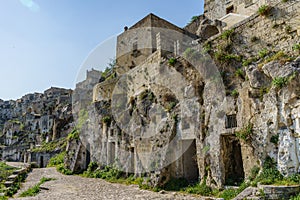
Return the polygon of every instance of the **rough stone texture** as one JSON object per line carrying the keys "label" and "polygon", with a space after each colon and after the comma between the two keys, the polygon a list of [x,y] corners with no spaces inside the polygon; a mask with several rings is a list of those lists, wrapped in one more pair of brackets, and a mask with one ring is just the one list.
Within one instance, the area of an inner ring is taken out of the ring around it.
{"label": "rough stone texture", "polygon": [[[160,199],[167,200],[184,200],[203,199],[199,197],[194,197],[190,195],[183,195],[172,192],[157,193],[149,191],[139,189],[138,186],[134,185],[129,186],[117,184],[112,184],[100,179],[95,179],[85,178],[78,176],[66,176],[59,173],[53,168],[47,168],[43,169],[35,169],[30,173],[22,187],[13,199],[22,200],[37,200],[41,199],[62,200],[103,200],[101,199],[113,200],[117,199],[122,200],[140,199],[147,200],[156,200]],[[20,198],[17,196],[24,191],[38,183],[42,177],[53,178],[57,179],[45,183],[41,186],[44,188],[47,188],[47,190],[42,190],[37,196],[33,197],[28,197]]]}
{"label": "rough stone texture", "polygon": [[[44,142],[56,141],[62,137],[65,137],[72,127],[72,122],[73,120],[71,108],[72,94],[72,90],[52,87],[43,93],[28,94],[15,101],[4,101],[0,102],[0,129],[1,133],[0,136],[2,145],[0,151],[1,159],[6,160],[23,161],[28,162],[40,160],[41,156],[34,155],[30,155],[31,153],[27,151],[33,148],[38,147]],[[45,152],[45,159],[41,166],[45,166],[50,156]]]}
{"label": "rough stone texture", "polygon": [[246,198],[251,196],[255,196],[258,191],[258,189],[254,187],[249,187],[247,188],[234,198],[233,200],[242,200]]}
{"label": "rough stone texture", "polygon": [[[295,29],[297,25],[299,2],[292,1],[288,3],[273,4],[272,17],[252,16],[234,26],[234,33],[227,37],[213,36],[207,41],[211,46],[210,52],[215,61],[199,54],[204,50],[200,40],[192,41],[180,38],[175,44],[176,33],[166,36],[165,32],[155,32],[155,36],[141,39],[134,37],[131,32],[123,33],[119,39],[118,48],[124,44],[123,50],[131,51],[134,40],[147,44],[155,41],[157,49],[150,45],[152,53],[139,61],[127,54],[117,61],[118,79],[114,81],[109,80],[97,85],[94,90],[94,103],[87,108],[90,119],[83,127],[81,140],[91,154],[91,160],[103,165],[114,165],[128,173],[133,173],[138,176],[143,175],[150,177],[150,184],[155,185],[165,184],[171,177],[182,177],[196,181],[205,181],[210,186],[220,188],[227,184],[236,184],[249,176],[254,166],[262,167],[267,156],[275,159],[282,174],[287,175],[299,172],[299,59],[287,62],[277,61],[263,63],[263,59],[258,57],[258,52],[265,48],[272,53],[282,51],[290,56],[299,56],[291,47],[300,42]],[[217,51],[243,57],[245,59],[256,57],[259,58],[243,71],[241,77],[236,76],[237,69],[242,68],[242,63],[237,59],[219,60],[214,56]],[[199,17],[194,23],[185,28],[194,31],[206,23],[204,18]],[[179,56],[184,50],[178,47],[185,42],[189,42],[194,45],[188,52],[192,55]],[[151,15],[136,24],[133,30],[150,25],[147,21],[153,19]],[[273,79],[282,77],[286,82],[281,89],[272,84]],[[240,139],[236,136],[248,130],[249,134]],[[131,68],[127,65],[132,61],[138,61]],[[286,26],[291,26],[291,32],[285,32]],[[176,62],[170,64],[170,58],[175,58]],[[259,41],[251,40],[255,35]],[[237,96],[232,95],[233,91],[238,92]],[[278,142],[274,142],[274,138],[279,138]],[[221,76],[217,76],[216,72],[220,72]],[[171,102],[174,107],[169,108]]]}
{"label": "rough stone texture", "polygon": [[258,188],[263,191],[266,199],[270,199],[274,200],[281,199],[290,199],[291,196],[294,196],[300,193],[300,186],[273,186],[263,185],[259,185]]}
{"label": "rough stone texture", "polygon": [[[293,50],[292,48],[294,45],[299,43],[299,35],[296,33],[299,28],[299,24],[300,16],[298,11],[300,7],[299,1],[289,1],[289,3],[281,3],[274,5],[274,8],[270,17],[265,17],[257,15],[252,15],[252,16],[233,26],[231,29],[234,29],[236,33],[234,39],[233,39],[235,43],[233,51],[234,53],[242,55],[246,58],[257,56],[258,52],[264,49],[277,52],[278,51],[288,52],[292,54],[296,57],[299,56],[299,52]],[[215,41],[211,43],[215,49],[218,47],[222,41],[218,38],[220,34],[209,39],[209,41]],[[288,32],[286,30],[287,26],[292,29]],[[254,38],[258,40],[253,41]]]}
{"label": "rough stone texture", "polygon": [[257,68],[255,65],[251,65],[246,69],[246,73],[249,78],[250,86],[253,88],[258,88],[265,87],[271,84],[270,79],[263,73],[259,70]]}

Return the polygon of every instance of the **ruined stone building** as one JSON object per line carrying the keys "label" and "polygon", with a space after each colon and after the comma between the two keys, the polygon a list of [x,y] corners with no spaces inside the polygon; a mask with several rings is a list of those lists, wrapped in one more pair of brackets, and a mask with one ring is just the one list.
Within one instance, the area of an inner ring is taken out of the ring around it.
{"label": "ruined stone building", "polygon": [[[226,185],[235,185],[248,178],[253,168],[257,167],[261,169],[266,159],[271,157],[277,164],[278,170],[284,175],[300,173],[300,74],[300,60],[299,55],[300,37],[300,3],[296,0],[283,1],[279,0],[206,0],[204,14],[194,18],[186,27],[181,28],[157,16],[150,14],[120,34],[117,39],[116,52],[116,65],[105,76],[98,70],[87,71],[87,79],[77,84],[75,91],[52,88],[41,94],[37,93],[27,95],[16,101],[0,101],[1,154],[3,159],[36,161],[41,167],[45,166],[48,160],[57,151],[43,151],[43,145],[60,139],[76,127],[81,137],[68,140],[67,148],[66,166],[73,171],[84,171],[90,162],[97,162],[101,167],[113,166],[129,175],[148,177],[150,185],[162,185],[172,178],[184,178],[191,182],[204,182],[209,186],[220,188]],[[258,8],[265,4],[267,13],[259,14]]]}
{"label": "ruined stone building", "polygon": [[49,159],[54,153],[48,151],[53,151],[57,153],[57,150],[60,151],[59,146],[55,149],[51,150],[41,148],[46,144],[51,142],[55,143],[65,137],[73,128],[72,103],[72,90],[52,87],[43,93],[28,94],[15,101],[0,101],[0,123],[1,139],[2,139],[0,151],[1,155],[1,160],[6,160],[32,162],[37,162],[38,166],[45,167]]}
{"label": "ruined stone building", "polygon": [[[300,108],[299,77],[300,68],[299,52],[292,47],[300,43],[299,10],[299,2],[292,0],[285,3],[279,1],[236,1],[205,1],[205,14],[196,18],[184,28],[180,28],[152,14],[147,16],[118,36],[115,72],[117,77],[108,77],[95,85],[93,91],[93,103],[83,108],[88,114],[88,119],[80,128],[80,140],[75,140],[68,145],[69,157],[68,164],[72,170],[83,170],[91,160],[103,166],[115,166],[126,173],[149,177],[152,185],[162,185],[172,177],[178,178],[182,177],[192,182],[206,181],[208,185],[218,187],[239,182],[249,177],[252,167],[261,167],[268,156],[277,162],[279,171],[285,175],[299,173],[300,150],[299,129]],[[257,13],[259,7],[265,4],[269,6],[268,16],[262,16]],[[286,80],[282,86],[275,83],[278,79]],[[77,120],[83,121],[78,113]]]}

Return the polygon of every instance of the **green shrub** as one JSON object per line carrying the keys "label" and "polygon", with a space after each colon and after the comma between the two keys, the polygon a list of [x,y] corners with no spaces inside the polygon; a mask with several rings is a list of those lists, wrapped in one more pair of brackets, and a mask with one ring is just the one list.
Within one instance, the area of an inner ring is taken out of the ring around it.
{"label": "green shrub", "polygon": [[263,6],[259,7],[258,11],[259,15],[264,16],[268,16],[270,14],[271,8],[270,6],[266,5],[261,5]]}
{"label": "green shrub", "polygon": [[214,55],[217,60],[222,63],[227,63],[234,60],[239,61],[243,60],[241,59],[243,58],[239,55],[231,54],[227,54],[223,51],[216,51]]}
{"label": "green shrub", "polygon": [[225,40],[229,39],[232,35],[233,37],[234,31],[234,29],[232,29],[224,31],[221,35],[221,38]]}
{"label": "green shrub", "polygon": [[245,60],[243,60],[242,65],[244,66],[248,66],[254,62],[258,61],[257,60],[257,58],[255,57],[250,58]]}
{"label": "green shrub", "polygon": [[243,182],[239,187],[238,189],[231,189],[233,188],[227,189],[221,192],[218,196],[218,197],[223,198],[225,199],[223,200],[229,200],[234,198],[235,197],[245,189],[249,186],[249,185]]}
{"label": "green shrub", "polygon": [[248,177],[250,181],[253,181],[257,176],[260,170],[260,167],[256,166],[254,166],[251,170],[249,177]]}
{"label": "green shrub", "polygon": [[4,180],[8,178],[7,177],[11,175],[16,168],[17,170],[17,168],[7,165],[3,162],[0,162],[0,180]]}
{"label": "green shrub", "polygon": [[197,20],[199,16],[193,16],[190,21],[187,25],[188,25],[196,21]]}
{"label": "green shrub", "polygon": [[265,58],[270,52],[266,49],[263,49],[258,52],[258,56],[261,58]]}
{"label": "green shrub", "polygon": [[[98,178],[105,179],[112,182],[119,182],[118,179],[120,179],[122,177],[122,172],[117,169],[116,167],[110,166],[105,166],[104,169],[91,171],[93,170],[91,168],[83,173],[83,176],[93,178]],[[94,166],[89,166],[94,168],[95,167],[93,163],[92,165]],[[120,180],[124,181],[124,179],[122,179]]]}
{"label": "green shrub", "polygon": [[32,187],[28,189],[20,194],[20,197],[24,197],[35,196],[40,192],[40,187],[43,183],[53,180],[54,180],[56,179],[43,177],[40,180],[40,182]]}
{"label": "green shrub", "polygon": [[176,58],[170,58],[168,62],[170,64],[168,65],[174,66],[176,64],[177,60]]}
{"label": "green shrub", "polygon": [[282,88],[288,84],[288,78],[286,77],[277,77],[272,80],[272,84],[277,88],[281,89]]}
{"label": "green shrub", "polygon": [[279,135],[273,135],[270,140],[270,142],[276,145],[278,145],[279,139]]}
{"label": "green shrub", "polygon": [[61,152],[61,153],[56,155],[49,160],[49,165],[48,163],[47,167],[56,167],[56,170],[63,174],[67,175],[71,175],[73,174],[72,171],[66,168],[64,163],[64,159],[66,155],[66,152]]}
{"label": "green shrub", "polygon": [[293,45],[293,50],[296,51],[300,52],[300,43],[298,44]]}
{"label": "green shrub", "polygon": [[235,98],[237,98],[239,96],[239,92],[235,89],[231,92],[231,96]]}
{"label": "green shrub", "polygon": [[63,174],[66,175],[71,175],[74,173],[72,171],[65,167],[64,163],[62,163],[56,166],[57,171],[58,171]]}
{"label": "green shrub", "polygon": [[206,42],[206,44],[205,42],[203,46],[204,52],[205,53],[211,52],[212,48],[212,43],[210,42]]}
{"label": "green shrub", "polygon": [[193,186],[189,186],[184,190],[187,192],[193,194],[197,194],[203,196],[211,196],[212,194],[212,189],[208,186],[205,184],[205,180],[202,184],[197,184]]}
{"label": "green shrub", "polygon": [[240,139],[244,140],[246,142],[250,140],[251,138],[252,133],[253,135],[253,126],[250,122],[248,125],[244,127],[239,131],[238,131],[234,134]]}
{"label": "green shrub", "polygon": [[19,196],[22,197],[36,196],[40,191],[40,187],[39,189],[40,184],[39,186],[38,184],[34,186],[21,193]]}
{"label": "green shrub", "polygon": [[46,143],[47,142],[43,142],[41,146],[36,148],[32,149],[32,152],[53,152],[55,151],[64,149],[66,146],[66,141],[63,139],[58,139],[60,140],[56,140]]}
{"label": "green shrub", "polygon": [[282,64],[286,64],[284,63],[289,62],[293,60],[294,59],[287,54],[282,51],[280,51],[278,52],[264,61],[267,63],[275,60],[280,62]]}
{"label": "green shrub", "polygon": [[48,164],[47,167],[54,167],[64,163],[64,159],[66,154],[66,152],[62,152],[56,155],[51,158],[50,159]]}
{"label": "green shrub", "polygon": [[79,138],[79,131],[77,129],[73,129],[71,133],[68,134],[67,139],[68,141],[73,140],[78,140]]}
{"label": "green shrub", "polygon": [[222,192],[221,193],[219,196],[219,197],[224,199],[225,200],[230,200],[237,196],[239,194],[236,189],[227,189]]}
{"label": "green shrub", "polygon": [[259,182],[262,184],[268,185],[273,184],[276,182],[283,180],[283,177],[277,169],[277,163],[271,157],[267,156],[263,164],[263,168],[261,173],[256,177],[255,182]]}
{"label": "green shrub", "polygon": [[97,162],[90,162],[88,166],[88,167],[87,171],[91,172],[95,171],[98,167],[98,166]]}
{"label": "green shrub", "polygon": [[300,200],[300,194],[298,194],[298,195],[291,198],[290,200]]}
{"label": "green shrub", "polygon": [[240,68],[238,68],[235,73],[236,76],[244,79],[245,75],[244,71]]}

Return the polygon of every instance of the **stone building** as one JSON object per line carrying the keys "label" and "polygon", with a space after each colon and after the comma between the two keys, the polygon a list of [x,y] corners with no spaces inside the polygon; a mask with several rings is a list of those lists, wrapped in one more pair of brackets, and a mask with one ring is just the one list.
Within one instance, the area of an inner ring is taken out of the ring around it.
{"label": "stone building", "polygon": [[[42,153],[36,154],[31,157],[28,155],[28,151],[34,149],[50,142],[59,140],[61,138],[66,136],[73,126],[72,105],[71,107],[72,99],[72,90],[65,89],[61,88],[51,87],[43,93],[38,93],[28,94],[15,101],[2,101],[0,104],[0,130],[2,134],[0,134],[1,140],[2,140],[0,149],[1,159],[5,160],[24,161],[29,162],[38,160],[38,161],[42,160],[39,155]],[[54,155],[50,152],[46,152],[45,156],[41,155],[45,158],[49,159],[49,155]],[[46,160],[42,164],[41,166],[45,166]]]}
{"label": "stone building", "polygon": [[[164,184],[172,177],[178,178],[182,177],[191,182],[205,181],[208,185],[220,188],[227,184],[236,184],[249,176],[253,167],[262,167],[266,158],[270,157],[275,160],[281,173],[287,175],[299,172],[299,89],[299,59],[282,62],[272,57],[283,52],[291,57],[300,56],[291,47],[299,42],[299,24],[293,19],[299,19],[299,2],[295,1],[284,3],[277,1],[268,2],[260,1],[206,1],[204,15],[200,16],[184,28],[180,28],[152,14],[147,16],[118,36],[117,47],[117,65],[114,69],[118,76],[95,85],[93,91],[93,103],[85,107],[89,117],[80,130],[80,141],[73,141],[72,153],[78,156],[70,161],[72,169],[83,170],[91,160],[103,166],[113,165],[127,173],[132,173],[138,176],[147,175],[150,179],[150,183],[154,185]],[[268,18],[257,15],[258,7],[266,3],[273,7],[272,16]],[[278,77],[284,78],[293,77],[284,89],[279,89],[271,82]],[[264,48],[268,49],[269,61],[259,58],[257,54]],[[222,33],[225,27],[234,29],[225,37]],[[249,60],[250,67],[244,68],[242,64]],[[284,31],[285,26],[290,26],[289,32]],[[275,24],[281,28],[272,28],[272,24]],[[213,71],[217,71],[222,75],[218,76]],[[235,75],[241,70],[240,76]]]}

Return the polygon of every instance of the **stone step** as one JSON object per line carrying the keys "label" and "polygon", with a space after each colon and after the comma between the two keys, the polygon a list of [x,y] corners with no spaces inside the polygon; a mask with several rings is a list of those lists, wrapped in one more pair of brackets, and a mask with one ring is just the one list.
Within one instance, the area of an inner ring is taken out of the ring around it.
{"label": "stone step", "polygon": [[9,181],[13,181],[19,176],[16,174],[12,174],[14,175],[10,175],[7,179]]}
{"label": "stone step", "polygon": [[21,174],[26,172],[26,168],[21,168],[23,169],[19,169],[13,172],[13,174]]}
{"label": "stone step", "polygon": [[5,182],[4,183],[5,187],[9,187],[13,185],[14,183],[14,181],[7,181]]}

